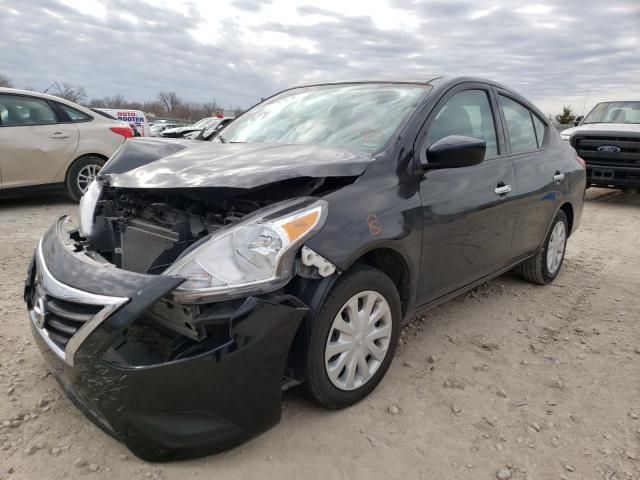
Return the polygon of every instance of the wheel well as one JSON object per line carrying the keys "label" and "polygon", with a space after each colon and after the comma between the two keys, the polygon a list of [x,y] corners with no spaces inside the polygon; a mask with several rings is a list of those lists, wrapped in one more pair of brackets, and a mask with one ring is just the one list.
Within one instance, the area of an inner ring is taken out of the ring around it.
{"label": "wheel well", "polygon": [[[314,319],[313,312],[320,307],[321,303],[333,286],[338,276],[334,275],[319,280],[300,278],[295,282],[291,282],[286,293],[293,294],[309,306],[311,312],[301,324],[292,343],[288,356],[284,376],[293,378],[295,382],[303,382],[305,378],[309,337]],[[411,305],[411,289],[409,268],[407,263],[400,253],[388,248],[379,248],[365,253],[350,265],[361,264],[368,265],[378,269],[387,275],[392,281],[396,287],[400,296],[403,318],[405,318]]]}
{"label": "wheel well", "polygon": [[384,248],[380,248],[368,252],[354,262],[372,266],[380,270],[390,278],[397,288],[401,301],[403,318],[406,314],[410,302],[410,276],[408,267],[406,262],[402,255],[392,249]]}
{"label": "wheel well", "polygon": [[569,235],[570,235],[573,229],[573,222],[574,218],[573,209],[570,203],[569,204],[568,202],[563,204],[560,208],[565,214],[567,218],[568,222],[568,227]]}
{"label": "wheel well", "polygon": [[84,158],[89,157],[96,157],[106,161],[108,160],[108,157],[104,155],[95,153],[91,153],[87,154],[84,154],[76,158],[72,163],[72,164],[77,161]]}

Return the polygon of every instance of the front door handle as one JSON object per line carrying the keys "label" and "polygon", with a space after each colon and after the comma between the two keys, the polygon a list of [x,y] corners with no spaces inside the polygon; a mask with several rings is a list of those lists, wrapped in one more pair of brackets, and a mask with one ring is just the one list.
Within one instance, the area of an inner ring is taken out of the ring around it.
{"label": "front door handle", "polygon": [[562,173],[558,171],[557,170],[553,177],[553,180],[557,182],[558,182],[562,181],[565,177],[564,173]]}
{"label": "front door handle", "polygon": [[500,195],[504,195],[510,192],[511,192],[512,188],[511,185],[498,184],[500,185],[494,189],[495,194]]}
{"label": "front door handle", "polygon": [[63,132],[53,132],[55,133],[51,134],[50,138],[55,139],[65,139],[69,137],[69,135]]}

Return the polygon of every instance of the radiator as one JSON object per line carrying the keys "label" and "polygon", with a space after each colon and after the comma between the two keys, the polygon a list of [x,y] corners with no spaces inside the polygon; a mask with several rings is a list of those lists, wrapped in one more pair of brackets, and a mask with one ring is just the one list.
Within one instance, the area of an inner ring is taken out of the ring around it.
{"label": "radiator", "polygon": [[134,219],[129,222],[121,236],[122,260],[122,269],[140,273],[146,273],[160,255],[175,246],[179,239],[179,235],[174,231],[143,221]]}

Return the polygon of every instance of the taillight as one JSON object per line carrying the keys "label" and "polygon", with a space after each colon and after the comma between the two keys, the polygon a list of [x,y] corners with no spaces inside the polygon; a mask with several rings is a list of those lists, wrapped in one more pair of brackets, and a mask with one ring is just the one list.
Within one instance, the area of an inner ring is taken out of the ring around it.
{"label": "taillight", "polygon": [[133,137],[133,131],[131,127],[126,126],[128,127],[110,127],[110,130],[115,133],[121,135],[126,138],[129,138]]}
{"label": "taillight", "polygon": [[586,168],[586,163],[584,159],[577,155],[576,156],[576,160],[580,163],[583,168]]}

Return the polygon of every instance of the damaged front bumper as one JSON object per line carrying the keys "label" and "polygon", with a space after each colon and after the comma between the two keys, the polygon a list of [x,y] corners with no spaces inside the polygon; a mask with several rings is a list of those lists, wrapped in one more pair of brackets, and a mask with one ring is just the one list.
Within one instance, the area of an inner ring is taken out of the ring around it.
{"label": "damaged front bumper", "polygon": [[147,460],[193,457],[227,449],[275,425],[280,419],[282,378],[291,342],[308,309],[298,301],[274,296],[250,297],[232,302],[218,302],[210,316],[215,327],[225,333],[202,342],[178,336],[171,338],[170,347],[181,352],[165,356],[149,350],[147,343],[136,344],[130,333],[137,325],[149,321],[149,312],[184,280],[174,277],[140,274],[121,270],[91,258],[82,251],[75,251],[63,218],[46,233],[37,248],[27,279],[24,293],[33,334],[51,369],[69,397],[93,422],[124,443],[138,456]]}

